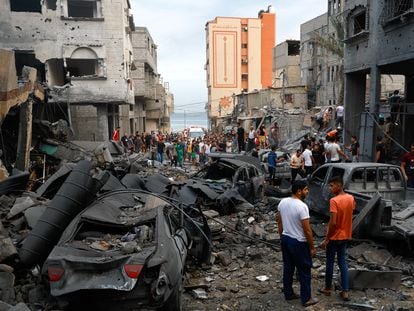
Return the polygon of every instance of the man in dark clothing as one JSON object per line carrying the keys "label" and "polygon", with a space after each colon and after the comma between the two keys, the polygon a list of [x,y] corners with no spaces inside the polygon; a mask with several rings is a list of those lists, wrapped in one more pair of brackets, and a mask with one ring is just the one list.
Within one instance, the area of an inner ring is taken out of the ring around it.
{"label": "man in dark clothing", "polygon": [[161,163],[163,163],[163,156],[165,148],[165,144],[164,144],[163,140],[161,140],[157,142],[157,160]]}
{"label": "man in dark clothing", "polygon": [[238,126],[237,131],[237,135],[238,149],[240,153],[243,150],[245,150],[245,145],[244,141],[245,131],[243,127],[242,127],[240,123],[237,123]]}
{"label": "man in dark clothing", "polygon": [[382,136],[378,136],[377,138],[376,149],[375,162],[378,163],[386,163],[385,147],[382,141]]}
{"label": "man in dark clothing", "polygon": [[129,140],[129,139],[126,133],[125,132],[121,139],[122,144],[124,148],[124,152],[126,153],[128,152]]}
{"label": "man in dark clothing", "polygon": [[268,154],[268,163],[269,179],[269,183],[273,185],[275,177],[276,163],[277,156],[275,152],[276,148],[277,147],[273,146],[272,145],[271,150]]}

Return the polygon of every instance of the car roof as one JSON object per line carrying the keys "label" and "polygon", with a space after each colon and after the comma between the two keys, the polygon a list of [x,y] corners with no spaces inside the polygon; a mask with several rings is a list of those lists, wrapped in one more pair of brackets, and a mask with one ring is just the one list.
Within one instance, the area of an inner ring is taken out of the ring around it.
{"label": "car roof", "polygon": [[207,156],[214,159],[219,159],[220,161],[227,160],[234,160],[238,162],[239,163],[234,162],[233,164],[239,166],[245,165],[246,163],[252,165],[256,166],[260,171],[261,169],[261,164],[259,159],[255,157],[247,155],[244,155],[232,153],[211,153]]}
{"label": "car roof", "polygon": [[320,167],[329,167],[327,166],[341,168],[347,171],[349,171],[360,168],[372,168],[379,167],[394,168],[398,168],[400,167],[395,165],[384,163],[364,162],[354,162],[350,163],[344,162],[346,163],[327,163]]}

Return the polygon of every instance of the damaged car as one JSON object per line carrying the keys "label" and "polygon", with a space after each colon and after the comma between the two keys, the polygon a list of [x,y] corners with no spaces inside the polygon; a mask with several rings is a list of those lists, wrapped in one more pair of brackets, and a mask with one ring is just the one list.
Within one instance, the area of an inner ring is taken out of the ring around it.
{"label": "damaged car", "polygon": [[244,156],[218,156],[212,155],[212,160],[207,166],[196,173],[186,184],[193,189],[197,189],[208,199],[203,201],[203,206],[217,209],[222,214],[226,214],[231,213],[238,204],[242,204],[248,202],[253,203],[263,197],[263,189],[265,177],[259,162],[255,163],[255,158]]}
{"label": "damaged car", "polygon": [[[93,309],[104,310],[115,306],[124,310],[137,310],[143,307],[160,310],[182,310],[182,298],[184,271],[186,258],[190,255],[199,262],[207,261],[210,256],[210,242],[211,236],[206,220],[200,210],[192,208],[185,211],[179,206],[168,200],[144,191],[127,189],[109,192],[100,197],[75,218],[65,230],[59,242],[54,248],[43,265],[42,272],[49,280],[51,294],[61,300],[66,301],[75,309],[80,302],[82,308],[89,306]],[[194,242],[200,244],[195,247]]]}

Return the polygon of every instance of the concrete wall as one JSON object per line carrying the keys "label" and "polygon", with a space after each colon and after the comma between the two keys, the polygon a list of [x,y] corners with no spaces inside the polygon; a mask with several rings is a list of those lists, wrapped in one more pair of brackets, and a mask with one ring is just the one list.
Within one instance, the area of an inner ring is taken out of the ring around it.
{"label": "concrete wall", "polygon": [[[274,56],[273,87],[279,88],[277,87],[297,86],[301,85],[301,77],[300,58],[300,54],[294,55],[288,55],[289,42],[285,41],[286,42],[281,43],[274,48]],[[298,41],[291,41],[294,42],[301,43]],[[282,76],[284,72],[285,76]]]}

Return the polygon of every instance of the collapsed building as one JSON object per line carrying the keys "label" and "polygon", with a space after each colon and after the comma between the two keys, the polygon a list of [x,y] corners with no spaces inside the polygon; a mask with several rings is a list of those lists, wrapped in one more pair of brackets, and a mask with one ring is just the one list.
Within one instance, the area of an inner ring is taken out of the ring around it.
{"label": "collapsed building", "polygon": [[[349,139],[351,135],[359,135],[361,143],[361,154],[363,159],[370,160],[374,154],[375,138],[379,128],[379,115],[390,116],[395,126],[392,135],[396,146],[400,146],[407,147],[414,139],[413,123],[414,79],[414,50],[413,45],[414,13],[414,5],[412,1],[404,0],[370,1],[366,0],[355,0],[346,2],[343,13],[345,22],[345,55],[344,59],[345,73],[345,101],[346,107],[345,124],[347,131],[345,138]],[[400,96],[394,103],[381,101],[381,78],[385,75],[399,75],[404,77],[404,97]],[[398,147],[398,152],[404,151]],[[370,76],[369,84],[366,82]],[[369,98],[365,95],[369,92]]]}
{"label": "collapsed building", "polygon": [[15,51],[17,75],[21,77],[23,65],[36,68],[38,81],[48,86],[47,102],[55,104],[52,111],[44,111],[45,119],[54,122],[60,119],[65,119],[73,129],[72,139],[105,141],[117,125],[130,131],[130,105],[134,105],[134,90],[130,72],[134,67],[132,54],[131,33],[134,27],[129,0],[114,2],[103,0],[81,1],[76,0],[20,1],[1,0],[0,24],[1,48]]}

